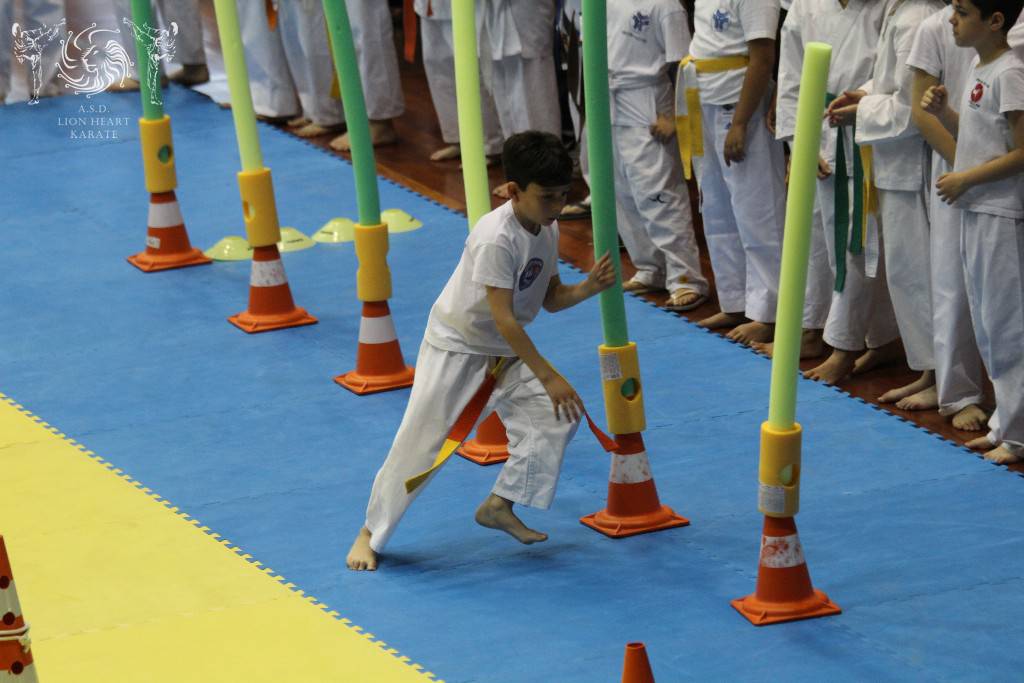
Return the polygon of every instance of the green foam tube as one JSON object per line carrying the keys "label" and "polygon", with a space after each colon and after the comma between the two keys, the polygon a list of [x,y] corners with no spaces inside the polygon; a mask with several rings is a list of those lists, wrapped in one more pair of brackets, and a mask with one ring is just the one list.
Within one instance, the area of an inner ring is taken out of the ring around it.
{"label": "green foam tube", "polygon": [[[163,118],[164,112],[161,104],[152,103],[151,90],[147,75],[147,71],[149,63],[149,54],[152,47],[152,38],[147,34],[134,31],[140,91],[144,118],[148,120],[158,120]],[[141,28],[146,27],[155,28],[152,18],[150,0],[132,0],[131,6],[132,20],[135,26]]]}
{"label": "green foam tube", "polygon": [[600,294],[600,307],[605,345],[613,347],[624,346],[629,342],[621,280],[621,265],[618,246],[609,100],[608,79],[606,0],[584,0],[582,13],[584,42],[583,49],[587,138],[590,165],[594,247],[596,259],[607,252],[611,254],[617,274],[617,283]]}
{"label": "green foam tube", "polygon": [[811,42],[805,49],[792,154],[787,203],[772,365],[769,411],[769,424],[780,431],[794,428],[797,380],[813,206],[816,186],[816,176],[827,80],[832,49],[828,44]]}
{"label": "green foam tube", "polygon": [[480,90],[474,0],[452,0],[453,31],[459,134],[469,229],[473,227],[480,217],[492,210],[485,155]]}
{"label": "green foam tube", "polygon": [[358,68],[350,21],[344,0],[323,0],[323,6],[330,36],[334,62],[340,85],[354,170],[359,217],[359,225],[372,226],[380,224],[380,209],[375,158],[370,133],[361,78]]}
{"label": "green foam tube", "polygon": [[255,113],[253,107],[237,11],[236,0],[214,0],[215,11],[222,52],[230,90],[231,105],[242,168],[246,171],[255,171],[264,167],[257,133]]}

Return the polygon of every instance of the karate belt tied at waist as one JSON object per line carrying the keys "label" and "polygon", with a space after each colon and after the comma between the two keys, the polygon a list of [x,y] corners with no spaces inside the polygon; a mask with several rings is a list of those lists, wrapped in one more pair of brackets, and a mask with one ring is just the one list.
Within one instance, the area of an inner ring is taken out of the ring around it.
{"label": "karate belt tied at waist", "polygon": [[677,139],[684,170],[685,177],[688,181],[692,177],[693,158],[704,156],[703,143],[702,116],[698,77],[698,73],[712,73],[736,70],[746,68],[749,63],[749,55],[736,55],[714,58],[698,59],[689,54],[679,64],[676,87],[676,123]]}
{"label": "karate belt tied at waist", "polygon": [[[470,399],[459,415],[429,469],[406,480],[405,485],[406,491],[410,494],[418,488],[437,470],[442,466],[469,435],[487,404],[490,397],[502,373],[513,359],[501,358],[485,378],[482,384]],[[599,429],[584,409],[584,415],[592,432],[606,452],[615,452],[620,445]]]}
{"label": "karate belt tied at waist", "polygon": [[[873,183],[872,148],[867,145],[861,146],[856,143],[856,124],[852,128],[854,198],[853,199],[852,234],[850,230],[850,204],[844,130],[845,126],[838,126],[835,163],[834,204],[834,251],[836,266],[834,290],[841,293],[844,289],[846,276],[846,251],[855,254],[861,254],[867,238],[867,216],[878,212],[877,191]],[[836,94],[826,93],[826,109],[836,98]]]}

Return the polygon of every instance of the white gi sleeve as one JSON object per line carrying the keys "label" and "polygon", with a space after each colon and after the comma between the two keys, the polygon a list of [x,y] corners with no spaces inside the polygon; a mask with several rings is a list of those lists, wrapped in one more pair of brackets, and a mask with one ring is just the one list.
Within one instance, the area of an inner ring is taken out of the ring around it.
{"label": "white gi sleeve", "polygon": [[677,9],[671,9],[663,14],[660,25],[666,63],[676,63],[682,60],[689,52],[691,37],[688,26],[686,12],[681,6]]}
{"label": "white gi sleeve", "polygon": [[776,113],[776,136],[778,140],[791,141],[795,132],[797,105],[801,80],[804,49],[802,31],[804,0],[794,0],[781,30],[780,51],[780,63],[778,77]]}
{"label": "white gi sleeve", "polygon": [[907,67],[907,60],[917,31],[918,23],[913,22],[908,25],[899,25],[895,27],[897,33],[895,37],[897,62],[894,75],[895,89],[890,93],[869,94],[874,91],[874,78],[861,88],[870,93],[861,99],[857,110],[856,139],[857,144],[868,144],[881,141],[905,138],[920,134],[911,121],[912,103],[913,72]]}
{"label": "white gi sleeve", "polygon": [[478,284],[506,289],[514,289],[515,279],[515,265],[511,251],[505,247],[492,242],[485,242],[477,245],[473,251],[474,264],[471,276],[473,281]]}

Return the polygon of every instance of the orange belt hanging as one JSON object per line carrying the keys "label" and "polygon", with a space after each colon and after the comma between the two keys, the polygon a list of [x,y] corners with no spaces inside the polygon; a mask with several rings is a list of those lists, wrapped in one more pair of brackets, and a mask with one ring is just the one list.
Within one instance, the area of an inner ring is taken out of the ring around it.
{"label": "orange belt hanging", "polygon": [[[404,0],[403,7],[404,58],[409,63],[414,63],[415,59],[415,52],[417,37],[417,18],[413,6],[413,0]],[[428,4],[428,16],[430,11]]]}
{"label": "orange belt hanging", "polygon": [[265,0],[265,9],[268,27],[272,31],[276,30],[278,21],[278,12],[274,0]]}

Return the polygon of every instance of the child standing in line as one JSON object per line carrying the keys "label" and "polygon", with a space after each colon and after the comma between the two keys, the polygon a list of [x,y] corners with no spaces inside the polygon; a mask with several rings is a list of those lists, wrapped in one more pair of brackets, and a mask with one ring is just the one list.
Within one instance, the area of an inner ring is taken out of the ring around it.
{"label": "child standing in line", "polygon": [[981,355],[996,392],[996,409],[989,423],[990,433],[969,442],[967,446],[986,451],[985,458],[1003,465],[1024,460],[1024,358],[1020,343],[1024,336],[1024,119],[1024,62],[1010,50],[1006,36],[1021,14],[1022,0],[954,0],[951,21],[956,44],[976,51],[958,114],[948,105],[948,91],[942,84],[928,89],[921,106],[938,117],[957,140],[953,172],[942,175],[936,184],[941,199],[962,209],[960,247],[973,327]]}
{"label": "child standing in line", "polygon": [[510,359],[481,417],[496,409],[508,431],[510,454],[491,493],[476,511],[476,522],[486,527],[505,531],[524,544],[544,541],[548,536],[527,527],[513,512],[514,503],[546,509],[553,499],[564,451],[577,429],[583,406],[574,389],[537,350],[524,328],[543,307],[552,313],[575,305],[610,287],[617,278],[608,253],[599,259],[586,279],[575,285],[562,285],[558,273],[558,231],[556,218],[567,201],[573,161],[556,136],[535,130],[512,136],[505,144],[502,157],[512,199],[480,219],[468,238],[459,264],[432,309],[416,365],[416,377],[406,411],[390,452],[374,480],[365,520],[347,556],[347,566],[354,570],[376,570],[379,555],[420,488],[407,495],[403,482],[431,466],[453,423],[499,358]]}

